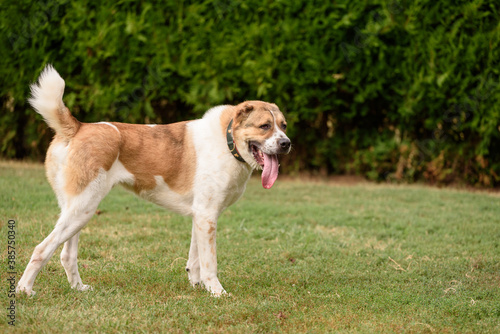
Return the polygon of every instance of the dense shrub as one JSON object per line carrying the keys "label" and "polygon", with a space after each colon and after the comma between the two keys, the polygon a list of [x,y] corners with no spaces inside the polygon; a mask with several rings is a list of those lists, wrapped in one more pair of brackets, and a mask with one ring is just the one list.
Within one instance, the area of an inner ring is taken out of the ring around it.
{"label": "dense shrub", "polygon": [[357,173],[376,180],[426,180],[442,183],[464,180],[468,183],[492,186],[500,185],[500,139],[499,6],[496,1],[297,1],[238,1],[129,1],[107,2],[91,0],[35,1],[20,0],[1,4],[0,93],[2,101],[0,152],[5,157],[42,159],[52,133],[26,103],[29,83],[34,81],[45,64],[51,62],[66,80],[65,102],[81,121],[170,122],[198,117],[210,106],[252,99],[274,101],[287,113],[295,151],[282,165],[290,171],[310,170],[322,173]]}

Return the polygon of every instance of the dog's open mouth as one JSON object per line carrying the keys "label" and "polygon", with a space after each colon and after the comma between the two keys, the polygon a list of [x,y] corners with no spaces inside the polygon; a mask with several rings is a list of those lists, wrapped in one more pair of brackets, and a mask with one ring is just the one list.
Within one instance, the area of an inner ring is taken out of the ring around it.
{"label": "dog's open mouth", "polygon": [[272,187],[278,176],[278,171],[279,165],[278,158],[276,154],[270,155],[265,153],[261,150],[254,144],[250,143],[250,147],[253,155],[258,164],[262,167],[263,171],[261,177],[262,185],[265,189],[269,189]]}

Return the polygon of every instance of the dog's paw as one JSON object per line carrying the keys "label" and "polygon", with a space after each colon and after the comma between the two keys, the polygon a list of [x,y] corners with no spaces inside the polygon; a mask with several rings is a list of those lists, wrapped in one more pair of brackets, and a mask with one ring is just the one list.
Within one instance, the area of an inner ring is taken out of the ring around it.
{"label": "dog's paw", "polygon": [[190,284],[194,287],[201,286],[200,271],[199,267],[196,268],[186,268],[186,272],[188,273],[188,278],[190,282]]}
{"label": "dog's paw", "polygon": [[27,287],[22,287],[18,285],[16,288],[16,294],[25,294],[29,297],[32,297],[37,293],[31,289],[25,288]]}
{"label": "dog's paw", "polygon": [[89,285],[82,284],[79,284],[73,288],[76,290],[79,291],[93,291],[93,287]]}
{"label": "dog's paw", "polygon": [[202,287],[202,283],[200,281],[196,282],[190,280],[190,283],[193,288],[197,288]]}
{"label": "dog's paw", "polygon": [[213,279],[207,279],[202,283],[206,289],[206,290],[210,292],[213,297],[217,297],[217,298],[227,294],[227,293],[220,283],[217,278]]}
{"label": "dog's paw", "polygon": [[218,292],[212,292],[211,290],[211,296],[216,298],[227,297],[232,297],[232,294],[231,293],[227,293],[224,289],[222,291],[217,293]]}

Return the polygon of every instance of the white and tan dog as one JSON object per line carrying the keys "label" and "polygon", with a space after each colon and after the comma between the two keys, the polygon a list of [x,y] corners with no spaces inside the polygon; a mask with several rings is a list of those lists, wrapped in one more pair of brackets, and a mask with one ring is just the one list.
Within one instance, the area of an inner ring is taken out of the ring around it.
{"label": "white and tan dog", "polygon": [[278,174],[278,155],[290,152],[291,143],[286,134],[286,120],[275,104],[258,101],[248,101],[235,106],[220,106],[210,109],[201,119],[165,125],[137,125],[111,122],[82,123],[75,119],[62,101],[65,83],[54,68],[49,65],[44,69],[37,84],[31,85],[32,95],[29,102],[56,133],[46,155],[46,171],[48,179],[56,194],[61,213],[53,231],[36,247],[29,263],[17,286],[17,292],[34,293],[32,288],[37,275],[59,246],[64,243],[61,255],[61,261],[72,288],[83,291],[92,288],[82,283],[77,266],[77,252],[79,233],[92,217],[100,202],[115,184],[121,184],[143,198],[181,214],[192,216],[192,238],[186,270],[191,284],[203,284],[213,295],[218,296],[225,292],[217,276],[216,241],[216,230],[218,217],[226,208],[238,200],[243,193],[253,169],[262,169],[262,186],[268,189],[274,184]]}

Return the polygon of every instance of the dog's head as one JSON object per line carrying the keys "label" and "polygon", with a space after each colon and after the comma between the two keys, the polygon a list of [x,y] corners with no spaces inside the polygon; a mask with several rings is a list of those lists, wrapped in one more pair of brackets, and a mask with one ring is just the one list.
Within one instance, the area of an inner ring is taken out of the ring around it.
{"label": "dog's head", "polygon": [[287,124],[284,115],[275,104],[268,103],[260,101],[247,101],[236,106],[236,113],[234,118],[233,129],[234,141],[243,159],[254,169],[262,169],[262,186],[267,189],[271,188],[278,176],[278,155],[290,153],[291,145],[290,139],[286,135],[286,130]]}

